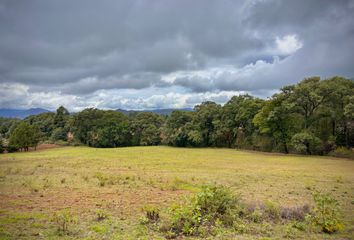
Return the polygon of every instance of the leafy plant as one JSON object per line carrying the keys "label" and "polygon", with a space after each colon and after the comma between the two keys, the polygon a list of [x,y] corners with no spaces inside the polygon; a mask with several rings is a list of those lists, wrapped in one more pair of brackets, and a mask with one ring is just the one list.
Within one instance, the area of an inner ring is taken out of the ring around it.
{"label": "leafy plant", "polygon": [[68,209],[63,209],[65,210],[58,211],[54,213],[52,220],[57,226],[57,231],[61,234],[68,234],[69,232],[69,225],[71,224],[75,224],[77,221],[77,219],[72,215],[70,210]]}
{"label": "leafy plant", "polygon": [[110,218],[110,214],[105,211],[101,209],[97,209],[99,210],[96,210],[96,220],[98,221],[102,221],[106,219],[109,219]]}
{"label": "leafy plant", "polygon": [[199,235],[212,232],[213,228],[217,225],[229,226],[233,226],[238,217],[244,213],[244,208],[241,206],[238,195],[234,195],[230,190],[222,186],[204,186],[200,192],[186,204],[182,205],[178,205],[171,209],[172,215],[171,223],[169,230],[176,234],[191,235]]}
{"label": "leafy plant", "polygon": [[281,217],[281,213],[280,208],[277,204],[269,200],[265,202],[264,207],[264,211],[267,216],[272,220],[276,221],[280,219]]}
{"label": "leafy plant", "polygon": [[146,219],[150,222],[155,222],[159,221],[160,217],[160,211],[157,207],[153,206],[145,206],[143,210],[144,210],[146,215]]}
{"label": "leafy plant", "polygon": [[313,214],[311,218],[313,225],[320,227],[323,232],[328,233],[333,233],[343,229],[343,223],[341,217],[341,213],[339,204],[337,200],[329,193],[324,193],[314,192],[313,197],[315,202],[315,206]]}

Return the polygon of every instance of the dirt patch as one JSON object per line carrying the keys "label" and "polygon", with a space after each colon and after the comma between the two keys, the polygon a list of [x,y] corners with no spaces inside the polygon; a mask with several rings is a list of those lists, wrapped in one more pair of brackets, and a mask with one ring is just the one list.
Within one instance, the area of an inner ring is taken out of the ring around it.
{"label": "dirt patch", "polygon": [[86,214],[96,209],[104,209],[121,217],[139,213],[144,206],[148,204],[159,206],[167,206],[171,203],[178,200],[183,195],[188,194],[188,191],[180,190],[173,191],[161,190],[157,188],[145,188],[137,190],[122,188],[112,188],[102,189],[102,191],[80,191],[72,189],[64,189],[66,188],[36,193],[31,193],[20,195],[0,195],[0,205],[2,210],[20,212],[29,212],[33,211],[38,212],[46,212],[51,213],[65,208],[69,208],[78,215]]}
{"label": "dirt patch", "polygon": [[[39,150],[45,150],[55,148],[62,147],[62,146],[54,144],[39,144],[36,148],[37,152]],[[30,151],[35,151],[35,149],[34,148],[30,148]]]}

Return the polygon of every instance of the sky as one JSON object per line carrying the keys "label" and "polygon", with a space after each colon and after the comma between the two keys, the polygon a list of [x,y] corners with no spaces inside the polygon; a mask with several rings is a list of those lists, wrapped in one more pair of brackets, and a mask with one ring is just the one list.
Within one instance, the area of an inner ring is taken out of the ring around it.
{"label": "sky", "polygon": [[62,105],[72,111],[79,111],[88,107],[107,109],[132,109],[187,108],[208,100],[223,104],[233,96],[246,93],[263,98],[269,97],[284,85],[294,84],[306,77],[315,76],[326,78],[337,75],[353,79],[354,73],[354,0],[208,0],[74,0],[0,0],[0,108],[25,108],[40,107],[53,110]]}

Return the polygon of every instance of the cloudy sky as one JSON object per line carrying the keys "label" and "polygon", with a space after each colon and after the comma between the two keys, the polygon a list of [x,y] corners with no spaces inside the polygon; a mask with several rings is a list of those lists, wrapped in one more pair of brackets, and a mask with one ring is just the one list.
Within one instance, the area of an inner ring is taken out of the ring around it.
{"label": "cloudy sky", "polygon": [[235,94],[246,93],[265,98],[271,96],[279,87],[297,82],[305,77],[314,76],[329,77],[335,75],[341,75],[350,78],[354,78],[354,1],[338,0],[253,0],[238,1],[234,0],[113,0],[0,0],[0,108],[18,108],[41,107],[53,110],[62,104],[74,112],[86,107],[136,109],[171,108],[190,107],[208,99],[222,104]]}

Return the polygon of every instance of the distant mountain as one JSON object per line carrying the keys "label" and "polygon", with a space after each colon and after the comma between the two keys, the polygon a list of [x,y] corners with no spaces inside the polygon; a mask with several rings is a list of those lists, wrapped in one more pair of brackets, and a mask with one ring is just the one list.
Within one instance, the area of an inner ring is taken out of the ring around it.
{"label": "distant mountain", "polygon": [[173,111],[177,110],[182,111],[193,111],[193,109],[191,108],[182,108],[180,109],[162,109],[144,110],[131,110],[117,109],[116,111],[120,112],[126,115],[133,114],[141,113],[142,112],[150,112],[155,113],[161,115],[170,115]]}
{"label": "distant mountain", "polygon": [[18,118],[22,119],[27,117],[28,116],[32,115],[36,115],[47,112],[51,112],[50,111],[42,108],[21,109],[14,109],[0,108],[0,117],[13,118]]}

